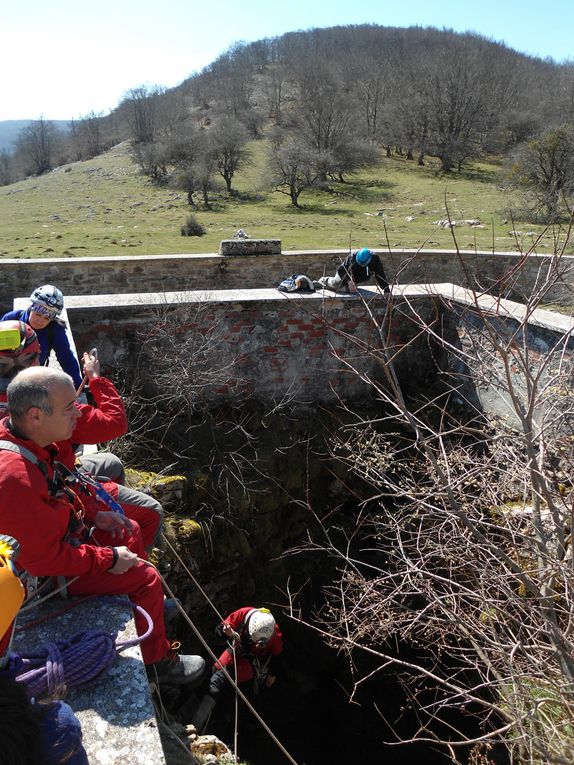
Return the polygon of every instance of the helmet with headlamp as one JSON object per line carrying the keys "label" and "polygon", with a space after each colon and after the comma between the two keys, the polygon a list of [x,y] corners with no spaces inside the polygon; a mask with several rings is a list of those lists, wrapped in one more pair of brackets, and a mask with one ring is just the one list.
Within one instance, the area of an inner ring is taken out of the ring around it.
{"label": "helmet with headlamp", "polygon": [[57,318],[61,313],[64,307],[64,300],[62,292],[56,287],[52,285],[42,285],[34,290],[30,296],[31,304],[30,309],[51,319]]}

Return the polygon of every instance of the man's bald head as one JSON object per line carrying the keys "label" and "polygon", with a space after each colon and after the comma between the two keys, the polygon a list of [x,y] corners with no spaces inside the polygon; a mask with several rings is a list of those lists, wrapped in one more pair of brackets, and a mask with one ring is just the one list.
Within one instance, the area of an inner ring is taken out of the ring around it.
{"label": "man's bald head", "polygon": [[60,370],[47,367],[31,367],[19,372],[9,385],[7,389],[7,397],[11,420],[16,424],[26,414],[31,407],[38,407],[47,414],[51,414],[50,393],[54,386],[68,385],[73,387],[73,381],[71,377]]}
{"label": "man's bald head", "polygon": [[8,407],[12,424],[22,435],[42,446],[71,438],[75,423],[80,414],[76,402],[76,394],[72,378],[60,370],[43,367],[31,367],[18,373],[7,389]]}

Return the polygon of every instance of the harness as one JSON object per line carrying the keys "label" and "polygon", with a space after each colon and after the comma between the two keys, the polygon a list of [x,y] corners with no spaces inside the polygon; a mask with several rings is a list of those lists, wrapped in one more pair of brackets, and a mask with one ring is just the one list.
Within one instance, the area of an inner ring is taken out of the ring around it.
{"label": "harness", "polygon": [[6,440],[0,440],[0,450],[9,451],[19,454],[37,467],[42,473],[47,482],[50,496],[56,496],[60,487],[56,469],[51,479],[49,475],[49,469],[45,462],[41,460],[30,450],[25,446]]}
{"label": "harness", "polygon": [[255,694],[258,694],[261,687],[263,685],[268,674],[272,655],[263,656],[249,652],[249,643],[248,639],[244,639],[247,626],[252,615],[260,609],[252,608],[245,616],[238,630],[240,638],[239,646],[241,650],[237,653],[245,658],[252,664],[253,670],[253,689]]}
{"label": "harness", "polygon": [[98,500],[107,506],[108,509],[125,516],[124,508],[106,491],[102,485],[83,469],[77,467],[71,470],[66,466],[59,462],[55,462],[58,472],[62,474],[64,482],[69,485],[77,485],[86,495],[91,495],[90,488],[92,488]]}
{"label": "harness", "polygon": [[[91,536],[91,530],[84,524],[84,507],[81,499],[69,486],[62,474],[65,471],[69,472],[65,465],[58,462],[54,463],[52,477],[47,464],[42,460],[27,447],[10,441],[0,440],[0,450],[18,454],[33,465],[37,467],[44,477],[48,486],[48,492],[51,497],[65,498],[70,508],[70,519],[63,541],[76,547]],[[27,600],[31,600],[37,594],[40,589],[44,589],[52,579],[56,579],[64,597],[66,596],[66,580],[64,576],[52,577],[42,577],[32,576],[24,570],[18,574],[26,582]],[[79,502],[80,508],[76,507]]]}

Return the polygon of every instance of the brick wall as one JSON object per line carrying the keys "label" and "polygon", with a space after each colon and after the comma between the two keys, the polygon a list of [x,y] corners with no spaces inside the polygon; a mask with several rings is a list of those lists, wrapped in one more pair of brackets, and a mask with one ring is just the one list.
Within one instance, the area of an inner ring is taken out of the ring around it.
{"label": "brick wall", "polygon": [[[217,373],[217,384],[208,386],[203,395],[212,400],[248,396],[270,402],[278,402],[284,396],[306,402],[332,402],[339,396],[349,400],[363,396],[370,388],[349,369],[349,365],[376,380],[382,377],[381,346],[392,356],[402,349],[395,362],[397,374],[408,389],[425,385],[425,381],[436,374],[436,358],[426,339],[416,340],[417,328],[411,314],[412,307],[431,322],[436,316],[440,301],[429,297],[412,297],[410,309],[400,296],[390,302],[374,290],[363,290],[366,303],[354,297],[287,296],[274,290],[246,290],[237,292],[171,294],[169,303],[157,301],[153,295],[121,296],[103,306],[95,299],[70,298],[68,310],[78,351],[97,345],[103,365],[126,369],[139,363],[148,368],[162,351],[161,343],[154,350],[150,359],[141,358],[142,338],[154,334],[154,328],[168,320],[178,335],[178,348],[198,346],[207,342],[211,353],[209,364]],[[194,353],[189,350],[189,373],[193,375]]]}

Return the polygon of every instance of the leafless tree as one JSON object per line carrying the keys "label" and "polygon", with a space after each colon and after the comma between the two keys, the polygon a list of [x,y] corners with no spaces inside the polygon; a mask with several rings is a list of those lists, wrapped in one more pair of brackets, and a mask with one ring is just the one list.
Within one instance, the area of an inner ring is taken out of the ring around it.
{"label": "leafless tree", "polygon": [[147,86],[143,85],[127,91],[119,107],[124,116],[130,131],[131,140],[136,144],[152,144],[156,138],[157,100],[164,90],[157,86]]}
{"label": "leafless tree", "polygon": [[210,150],[214,158],[219,172],[225,182],[227,192],[232,194],[232,180],[237,170],[249,163],[250,153],[246,146],[248,138],[246,130],[241,123],[231,117],[223,117],[210,128],[209,134]]}
{"label": "leafless tree", "polygon": [[103,130],[103,113],[97,114],[93,111],[78,120],[71,123],[70,134],[71,132],[71,139],[75,149],[75,154],[78,159],[85,159],[97,156],[103,152],[107,146],[105,142]]}
{"label": "leafless tree", "polygon": [[[487,747],[495,743],[506,746],[514,762],[567,764],[574,758],[572,741],[574,678],[574,571],[571,534],[574,523],[572,364],[574,322],[558,333],[540,331],[536,340],[529,328],[553,283],[567,274],[568,234],[540,273],[524,304],[509,304],[490,294],[468,290],[465,308],[437,296],[434,320],[425,322],[415,300],[393,298],[380,329],[380,378],[366,377],[347,358],[340,361],[372,386],[381,403],[381,417],[357,420],[335,449],[337,456],[371,488],[358,498],[355,523],[347,520],[345,542],[335,541],[333,512],[323,524],[324,537],[313,544],[340,560],[342,579],[329,590],[319,629],[329,642],[352,655],[367,652],[379,665],[366,676],[356,675],[355,691],[378,673],[394,672],[403,686],[418,721],[406,739],[439,744],[454,762],[462,761],[470,746],[482,746],[483,762],[490,762]],[[415,400],[406,398],[394,370],[403,346],[394,341],[394,328],[414,322],[417,334],[448,353],[449,363],[437,371],[437,382]],[[463,723],[473,717],[481,733],[470,738]],[[504,286],[518,277],[528,252],[504,281]],[[393,646],[408,646],[408,658]],[[405,738],[395,733],[395,743]]]}
{"label": "leafless tree", "polygon": [[3,149],[0,153],[0,186],[7,185],[11,183],[13,178],[12,163],[12,159],[10,153]]}
{"label": "leafless tree", "polygon": [[525,143],[515,154],[510,170],[510,175],[515,184],[527,190],[533,196],[535,209],[542,210],[546,221],[553,221],[559,216],[561,206],[565,200],[569,209],[568,201],[574,193],[574,123],[569,123],[556,127],[550,128]]}
{"label": "leafless tree", "polygon": [[292,134],[274,145],[270,153],[268,161],[267,174],[270,186],[279,192],[288,195],[294,207],[299,207],[299,197],[303,191],[315,185],[320,177],[324,175],[329,164],[324,153],[308,146],[300,136]]}
{"label": "leafless tree", "polygon": [[19,161],[23,166],[26,173],[40,175],[52,169],[54,155],[59,137],[59,133],[53,123],[41,117],[32,122],[20,131],[15,143],[16,155]]}
{"label": "leafless tree", "polygon": [[[237,516],[237,501],[261,490],[255,485],[262,482],[256,467],[258,441],[252,430],[251,414],[242,410],[245,401],[239,351],[222,354],[222,339],[228,331],[224,323],[213,316],[213,307],[208,302],[178,307],[166,305],[158,308],[153,325],[138,334],[138,352],[133,365],[127,401],[131,432],[114,445],[114,451],[130,462],[137,455],[145,455],[146,464],[153,469],[164,469],[166,464],[176,465],[183,474],[199,462],[201,472],[206,476],[205,491],[211,492],[210,517],[219,514],[226,517],[226,523]],[[197,449],[197,441],[210,444],[208,449]],[[221,404],[221,389],[226,390],[226,405]]]}
{"label": "leafless tree", "polygon": [[168,183],[171,155],[169,146],[162,142],[154,142],[146,143],[140,142],[133,145],[133,157],[143,174],[147,176],[155,184],[161,185]]}

